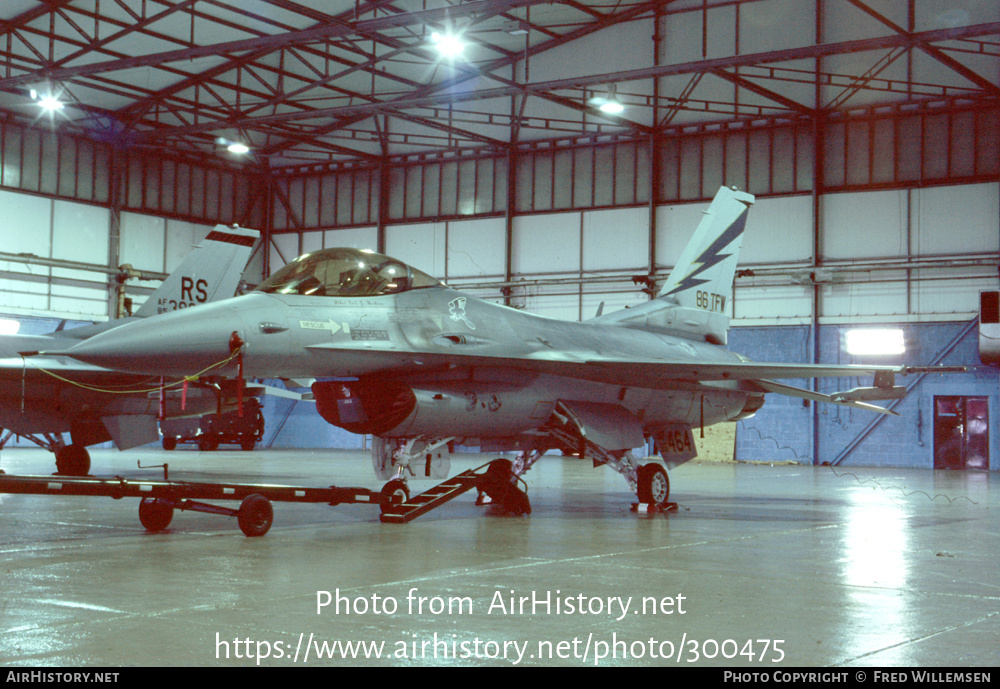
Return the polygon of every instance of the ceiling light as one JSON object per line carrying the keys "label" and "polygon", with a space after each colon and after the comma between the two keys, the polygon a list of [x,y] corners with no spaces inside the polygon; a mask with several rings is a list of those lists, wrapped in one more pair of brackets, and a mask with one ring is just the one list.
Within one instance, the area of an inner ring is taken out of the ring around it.
{"label": "ceiling light", "polygon": [[599,109],[606,114],[621,114],[624,110],[624,106],[618,98],[616,94],[616,88],[614,84],[608,87],[608,94],[599,105]]}
{"label": "ceiling light", "polygon": [[43,96],[38,100],[39,105],[47,112],[55,112],[63,109],[64,105],[59,99],[51,95]]}
{"label": "ceiling light", "polygon": [[238,141],[234,141],[220,136],[215,139],[216,151],[218,152],[224,149],[230,153],[237,155],[244,155],[250,152],[251,149],[244,143]]}
{"label": "ceiling light", "polygon": [[609,100],[600,106],[600,110],[608,114],[621,114],[624,110],[624,106],[616,99],[612,100]]}
{"label": "ceiling light", "polygon": [[434,31],[431,35],[431,40],[435,45],[437,49],[444,57],[453,58],[461,54],[465,48],[465,44],[459,36],[450,33],[442,34]]}
{"label": "ceiling light", "polygon": [[49,85],[42,87],[36,87],[30,88],[28,92],[31,99],[38,104],[41,109],[45,112],[51,114],[64,109],[65,105],[58,96],[53,94],[53,90]]}
{"label": "ceiling light", "polygon": [[853,355],[899,355],[905,352],[904,332],[900,329],[857,329],[847,331],[845,337],[847,352]]}

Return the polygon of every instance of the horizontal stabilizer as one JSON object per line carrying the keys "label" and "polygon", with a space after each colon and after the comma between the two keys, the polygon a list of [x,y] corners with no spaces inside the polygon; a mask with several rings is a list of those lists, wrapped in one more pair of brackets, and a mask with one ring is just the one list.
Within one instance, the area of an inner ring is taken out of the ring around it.
{"label": "horizontal stabilizer", "polygon": [[829,396],[836,401],[862,401],[885,400],[903,399],[906,394],[906,388],[902,386],[887,387],[889,388],[877,387],[857,387],[845,392],[835,392]]}
{"label": "horizontal stabilizer", "polygon": [[[900,416],[897,412],[864,402],[845,398],[842,396],[849,393],[836,393],[829,395],[768,380],[756,380],[747,384],[759,391],[772,393],[820,402],[852,407],[885,415]],[[905,395],[905,388],[894,388],[904,390]]]}

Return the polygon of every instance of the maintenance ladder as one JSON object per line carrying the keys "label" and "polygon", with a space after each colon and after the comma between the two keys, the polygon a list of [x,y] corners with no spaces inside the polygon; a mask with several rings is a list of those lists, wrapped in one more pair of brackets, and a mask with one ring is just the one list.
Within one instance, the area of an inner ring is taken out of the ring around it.
{"label": "maintenance ladder", "polygon": [[448,502],[475,487],[480,476],[479,471],[488,468],[488,463],[477,468],[464,471],[456,475],[418,495],[414,496],[399,504],[390,506],[384,506],[380,519],[384,523],[406,523]]}
{"label": "maintenance ladder", "polygon": [[[526,495],[514,485],[516,479],[510,471],[510,461],[501,459],[462,472],[418,495],[411,497],[399,504],[389,505],[383,502],[380,520],[384,523],[406,523],[450,501],[473,488],[479,488],[510,511],[521,513],[530,513],[530,507]],[[513,495],[514,499],[508,499]]]}

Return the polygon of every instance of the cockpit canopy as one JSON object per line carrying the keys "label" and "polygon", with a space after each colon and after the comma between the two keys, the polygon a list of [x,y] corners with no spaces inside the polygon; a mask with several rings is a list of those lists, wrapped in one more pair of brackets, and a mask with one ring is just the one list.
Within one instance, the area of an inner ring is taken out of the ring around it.
{"label": "cockpit canopy", "polygon": [[272,275],[258,287],[257,291],[268,293],[347,297],[374,296],[400,293],[413,289],[437,286],[442,284],[433,278],[395,259],[368,251],[349,248],[334,248],[308,253],[292,261]]}

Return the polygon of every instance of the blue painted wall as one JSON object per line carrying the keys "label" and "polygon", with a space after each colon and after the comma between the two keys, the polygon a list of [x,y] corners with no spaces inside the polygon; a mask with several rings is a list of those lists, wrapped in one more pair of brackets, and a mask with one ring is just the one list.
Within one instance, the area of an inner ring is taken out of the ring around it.
{"label": "blue painted wall", "polygon": [[[753,418],[738,422],[736,458],[742,461],[796,461],[806,463],[835,463],[841,466],[867,466],[933,468],[933,403],[935,395],[988,396],[990,420],[990,470],[1000,470],[1000,380],[997,368],[981,365],[978,354],[978,330],[974,327],[959,339],[968,322],[902,325],[907,349],[901,361],[872,357],[864,359],[848,355],[842,341],[845,332],[855,326],[820,326],[819,331],[819,363],[927,365],[948,349],[940,364],[968,366],[966,373],[897,377],[896,385],[913,386],[906,398],[895,407],[899,417],[886,417],[869,429],[877,414],[835,405],[819,404],[816,409],[801,400],[769,395],[766,404]],[[809,326],[790,327],[734,328],[730,333],[730,348],[758,361],[809,362],[812,358]],[[818,390],[825,393],[871,385],[871,378],[820,379]],[[788,383],[808,388],[809,381],[799,380]]]}

